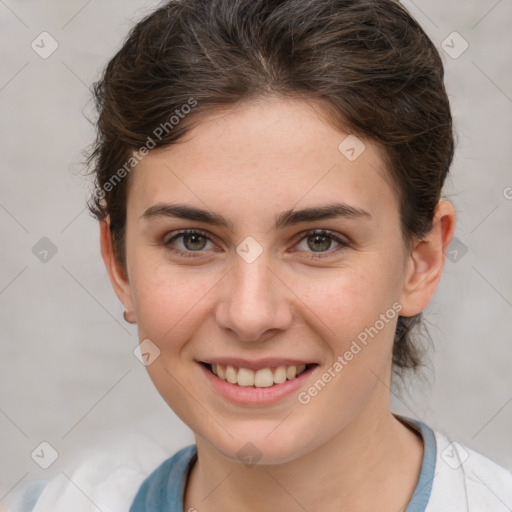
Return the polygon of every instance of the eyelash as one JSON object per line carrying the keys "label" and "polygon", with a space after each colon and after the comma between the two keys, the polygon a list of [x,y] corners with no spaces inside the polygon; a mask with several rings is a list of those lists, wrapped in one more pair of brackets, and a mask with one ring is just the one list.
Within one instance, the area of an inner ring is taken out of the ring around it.
{"label": "eyelash", "polygon": [[[341,245],[336,249],[317,253],[313,252],[306,258],[314,259],[318,259],[330,256],[335,253],[349,247],[348,243],[327,230],[318,229],[314,229],[303,233],[297,244],[309,237],[315,235],[325,236]],[[212,241],[206,232],[200,230],[192,229],[190,230],[183,230],[178,232],[167,241],[163,243],[169,250],[181,256],[188,257],[200,257],[200,255],[197,256],[190,254],[195,252],[200,253],[203,251],[184,251],[181,249],[170,246],[175,240],[188,234],[199,235],[211,241]]]}

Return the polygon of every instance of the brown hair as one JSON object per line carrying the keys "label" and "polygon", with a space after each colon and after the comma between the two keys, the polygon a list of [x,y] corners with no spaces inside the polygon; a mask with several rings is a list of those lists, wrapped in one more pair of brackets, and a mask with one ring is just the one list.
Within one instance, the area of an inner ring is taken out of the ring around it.
{"label": "brown hair", "polygon": [[[201,115],[251,99],[264,97],[301,98],[323,105],[327,117],[342,130],[370,139],[383,149],[387,172],[399,200],[402,237],[409,248],[414,236],[420,239],[431,230],[433,217],[454,153],[451,112],[443,81],[444,71],[439,53],[421,27],[397,0],[173,0],[160,7],[133,27],[122,47],[108,64],[100,80],[94,84],[94,96],[99,114],[96,139],[88,158],[94,174],[96,190],[88,204],[91,211],[99,221],[108,215],[117,258],[125,269],[124,236],[128,179],[123,179],[135,164],[134,153],[175,143],[201,120]],[[415,369],[422,364],[422,350],[411,338],[411,330],[421,322],[421,313],[413,317],[399,317],[395,337],[393,356],[394,372],[402,376],[402,369]]]}

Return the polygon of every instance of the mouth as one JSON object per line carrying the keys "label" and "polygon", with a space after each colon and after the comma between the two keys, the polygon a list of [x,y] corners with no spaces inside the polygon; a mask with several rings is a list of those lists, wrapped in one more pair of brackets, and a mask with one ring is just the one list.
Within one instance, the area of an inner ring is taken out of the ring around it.
{"label": "mouth", "polygon": [[267,388],[276,387],[288,381],[292,381],[309,372],[319,364],[313,363],[294,365],[284,365],[254,369],[214,363],[210,363],[201,361],[200,364],[204,366],[208,371],[219,379],[239,387],[250,388]]}

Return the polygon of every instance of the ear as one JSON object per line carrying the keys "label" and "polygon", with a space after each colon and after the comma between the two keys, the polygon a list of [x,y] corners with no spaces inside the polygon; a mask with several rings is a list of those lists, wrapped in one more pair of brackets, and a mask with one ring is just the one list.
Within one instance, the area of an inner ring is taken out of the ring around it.
{"label": "ear", "polygon": [[432,229],[424,239],[416,242],[407,258],[406,269],[400,302],[404,308],[399,312],[401,316],[409,317],[418,314],[426,308],[432,298],[441,278],[445,260],[445,254],[455,231],[455,211],[451,203],[443,200],[438,203],[435,210]]}
{"label": "ear", "polygon": [[126,311],[127,320],[133,320],[133,306],[131,296],[131,287],[127,276],[121,264],[116,257],[114,249],[110,227],[110,218],[107,216],[106,220],[100,221],[100,238],[101,254],[112,284],[112,286],[117,296],[123,305]]}

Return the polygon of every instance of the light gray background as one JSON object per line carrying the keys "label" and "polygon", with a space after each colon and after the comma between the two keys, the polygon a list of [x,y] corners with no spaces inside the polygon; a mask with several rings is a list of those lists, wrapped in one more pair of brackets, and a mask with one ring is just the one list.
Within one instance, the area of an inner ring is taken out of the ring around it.
{"label": "light gray background", "polygon": [[[137,0],[89,1],[0,0],[1,65],[0,69],[1,153],[0,221],[2,236],[0,274],[1,355],[0,362],[0,498],[4,498],[31,480],[54,476],[78,453],[113,432],[148,432],[171,452],[193,440],[192,435],[160,398],[145,370],[132,353],[137,343],[136,329],[122,321],[122,308],[112,290],[99,253],[98,226],[85,209],[85,198],[92,182],[81,175],[82,150],[93,140],[93,129],[83,116],[95,116],[88,88],[118,47],[133,22],[150,12],[157,2]],[[446,80],[459,140],[454,164],[445,192],[457,208],[458,220],[456,235],[462,244],[455,261],[447,260],[441,286],[426,313],[435,347],[431,362],[436,371],[426,372],[426,380],[410,384],[402,397],[393,396],[395,412],[420,419],[512,469],[512,380],[511,376],[512,278],[511,265],[512,241],[512,130],[511,1],[404,0],[404,5],[418,19],[438,47],[455,30],[470,44],[459,58],[453,59],[441,49],[446,71]],[[61,455],[47,471],[39,468],[29,456],[42,440],[50,442]],[[44,30],[58,40],[58,50],[45,60],[32,51],[31,42]],[[48,237],[59,249],[55,256],[43,264],[31,250],[42,237]]]}

